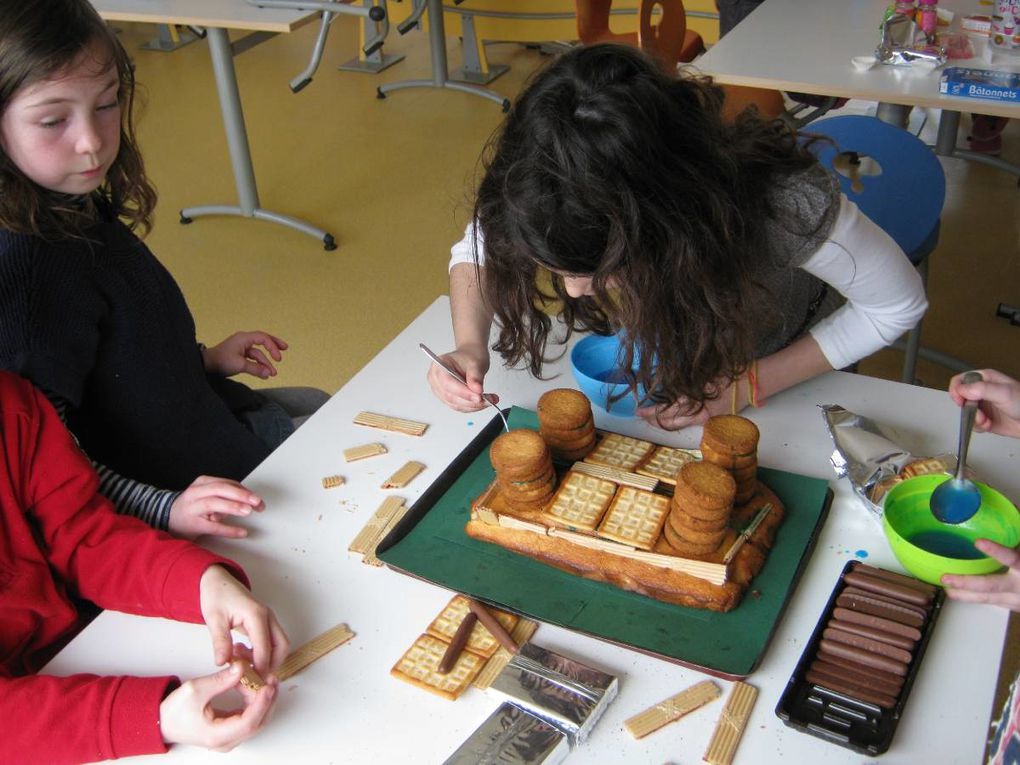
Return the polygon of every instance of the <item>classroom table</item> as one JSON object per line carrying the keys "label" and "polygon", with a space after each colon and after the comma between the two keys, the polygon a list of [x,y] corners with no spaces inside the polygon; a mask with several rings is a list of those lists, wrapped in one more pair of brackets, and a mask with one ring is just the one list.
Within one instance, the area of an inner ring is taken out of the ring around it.
{"label": "classroom table", "polygon": [[[910,106],[942,109],[935,151],[943,156],[960,156],[1018,173],[1020,169],[999,159],[955,148],[961,111],[1020,119],[1020,104],[939,94],[939,71],[920,66],[894,66],[877,64],[864,72],[853,67],[852,58],[872,54],[880,41],[879,25],[889,0],[767,0],[692,65],[698,70],[711,75],[720,83],[867,100],[879,102],[878,117],[903,125]],[[976,58],[950,61],[947,65],[1020,71],[1020,56],[997,55],[992,61],[982,56],[988,41],[971,35]],[[941,0],[939,6],[960,15],[994,12],[974,0]],[[952,28],[958,30],[958,18]]]}
{"label": "classroom table", "polygon": [[[255,592],[275,609],[295,647],[343,621],[357,636],[282,685],[274,718],[260,734],[225,756],[191,747],[173,747],[171,759],[215,763],[439,763],[449,756],[499,704],[475,688],[451,703],[390,677],[388,671],[452,596],[449,591],[388,569],[368,566],[346,548],[388,493],[413,502],[494,416],[491,411],[465,415],[448,409],[430,394],[425,379],[428,361],[417,347],[421,341],[441,353],[452,346],[448,298],[438,298],[248,478],[246,484],[265,498],[267,510],[246,523],[252,535],[244,541],[202,540],[208,547],[239,560],[251,576]],[[772,711],[846,562],[854,557],[899,570],[877,522],[856,499],[845,480],[836,480],[828,459],[833,448],[817,405],[834,402],[895,427],[904,446],[921,455],[949,451],[955,446],[959,412],[944,392],[834,371],[789,390],[746,414],[761,427],[760,464],[829,480],[835,497],[818,542],[761,664],[748,680],[761,691],[736,756],[736,763],[860,763],[863,756],[786,727]],[[881,761],[889,765],[925,762],[975,764],[982,756],[1007,620],[1005,611],[989,606],[946,602],[890,750]],[[622,727],[623,720],[707,677],[703,673],[544,623],[535,634],[534,642],[620,676],[620,692],[588,739],[567,760],[582,763],[688,763],[700,760],[723,705],[718,701],[637,742]],[[76,672],[200,675],[214,671],[206,628],[105,611],[69,644],[44,670],[61,676]],[[1020,442],[980,433],[971,445],[970,464],[1007,495],[1020,497]],[[501,395],[501,404],[534,408],[540,394],[551,387],[574,385],[566,360],[560,359],[548,370],[558,376],[544,382],[497,364],[487,377],[487,389]],[[697,446],[701,428],[668,433],[596,410],[597,426],[684,447]],[[364,410],[427,422],[429,428],[420,439],[352,425],[352,418]],[[403,490],[383,491],[379,485],[410,458],[424,463],[427,470]],[[389,454],[345,465],[341,450],[373,441],[384,442]],[[339,473],[347,479],[344,486],[325,491],[320,478]],[[725,694],[732,684],[718,680]]]}
{"label": "classroom table", "polygon": [[[300,219],[265,209],[260,204],[233,59],[235,54],[272,35],[290,32],[319,17],[318,11],[259,8],[238,0],[92,0],[93,5],[104,19],[111,21],[193,26],[205,29],[209,46],[239,204],[213,204],[184,208],[180,213],[181,223],[191,223],[194,218],[212,215],[228,215],[267,221],[293,228],[320,240],[327,251],[337,249],[333,235]],[[232,45],[228,35],[229,30],[242,30],[252,34]]]}

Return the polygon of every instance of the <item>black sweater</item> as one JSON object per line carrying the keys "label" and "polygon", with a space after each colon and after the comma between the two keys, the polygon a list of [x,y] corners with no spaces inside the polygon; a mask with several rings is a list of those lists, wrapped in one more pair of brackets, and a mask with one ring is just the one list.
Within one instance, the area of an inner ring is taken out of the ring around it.
{"label": "black sweater", "polygon": [[182,489],[201,474],[243,479],[270,450],[237,420],[236,413],[259,405],[259,395],[239,383],[205,374],[197,344],[194,322],[178,285],[142,242],[117,220],[106,220],[87,230],[88,240],[47,241],[0,230],[0,367],[24,376],[44,390],[68,402],[68,424],[89,456],[123,475],[164,488]]}

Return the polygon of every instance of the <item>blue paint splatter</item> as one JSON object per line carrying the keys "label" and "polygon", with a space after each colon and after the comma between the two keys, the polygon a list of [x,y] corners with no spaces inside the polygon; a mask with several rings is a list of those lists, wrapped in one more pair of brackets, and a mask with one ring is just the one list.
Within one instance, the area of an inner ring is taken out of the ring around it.
{"label": "blue paint splatter", "polygon": [[472,421],[467,421],[467,425],[468,427],[472,427],[474,424],[474,422]]}
{"label": "blue paint splatter", "polygon": [[865,549],[859,549],[855,552],[855,556],[862,559],[867,558],[869,554]]}

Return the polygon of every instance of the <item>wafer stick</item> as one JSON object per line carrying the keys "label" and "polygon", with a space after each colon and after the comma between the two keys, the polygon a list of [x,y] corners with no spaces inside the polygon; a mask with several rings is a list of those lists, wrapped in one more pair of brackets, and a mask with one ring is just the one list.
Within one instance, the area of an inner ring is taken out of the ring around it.
{"label": "wafer stick", "polygon": [[477,620],[477,615],[473,612],[469,612],[465,616],[442,658],[439,663],[437,670],[440,674],[448,674],[456,663],[468,640]]}
{"label": "wafer stick", "polygon": [[721,716],[717,723],[711,741],[702,759],[710,765],[730,765],[758,694],[757,688],[746,683],[739,681],[734,684]]}
{"label": "wafer stick", "polygon": [[346,624],[338,624],[292,652],[284,661],[276,672],[277,677],[281,682],[288,679],[327,653],[351,639],[355,635]]}
{"label": "wafer stick", "polygon": [[759,525],[773,508],[772,504],[768,503],[762,507],[749,525],[740,533],[738,537],[724,555],[723,562],[728,564],[743,545],[753,534]]}
{"label": "wafer stick", "polygon": [[322,485],[324,489],[329,489],[338,487],[344,485],[345,481],[344,477],[337,475],[322,477]]}
{"label": "wafer stick", "polygon": [[468,600],[470,609],[487,630],[495,637],[506,650],[513,654],[517,653],[519,646],[505,629],[483,604],[475,599],[469,598]]}
{"label": "wafer stick", "polygon": [[425,423],[365,411],[358,414],[352,421],[356,424],[371,427],[418,437],[422,436],[428,427]]}
{"label": "wafer stick", "polygon": [[403,517],[407,513],[408,509],[403,499],[398,498],[399,504],[389,519],[381,529],[377,538],[374,542],[371,549],[363,559],[363,563],[374,566],[382,566],[382,562],[377,558],[375,553],[379,544]]}
{"label": "wafer stick", "polygon": [[700,682],[628,719],[623,724],[637,740],[718,698],[721,694],[719,687],[710,680]]}
{"label": "wafer stick", "polygon": [[345,449],[343,453],[346,462],[351,462],[387,453],[387,448],[381,443],[371,443]]}
{"label": "wafer stick", "polygon": [[384,489],[402,488],[408,484],[416,476],[425,469],[425,465],[416,461],[409,461],[399,469],[380,486]]}
{"label": "wafer stick", "polygon": [[618,484],[625,485],[650,491],[654,491],[659,482],[657,477],[642,475],[606,465],[584,462],[576,462],[572,465],[571,470],[614,482]]}
{"label": "wafer stick", "polygon": [[348,550],[365,556],[365,562],[370,563],[369,556],[374,560],[374,550],[387,531],[407,511],[403,498],[392,496],[386,498],[349,546]]}
{"label": "wafer stick", "polygon": [[243,659],[235,659],[242,665],[242,675],[239,682],[246,688],[252,691],[258,691],[265,685],[265,681],[261,676],[247,660]]}

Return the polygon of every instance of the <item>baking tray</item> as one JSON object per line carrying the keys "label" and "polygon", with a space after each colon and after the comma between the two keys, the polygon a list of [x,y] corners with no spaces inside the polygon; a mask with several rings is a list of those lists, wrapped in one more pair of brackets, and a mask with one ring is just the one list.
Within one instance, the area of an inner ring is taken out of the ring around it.
{"label": "baking tray", "polygon": [[[495,475],[488,456],[488,447],[503,428],[496,416],[435,481],[379,545],[376,556],[393,569],[544,622],[551,623],[729,679],[745,678],[758,666],[811,553],[833,496],[825,480],[760,467],[758,477],[782,499],[787,512],[765,566],[750,584],[741,605],[725,614],[661,602],[611,585],[578,577],[495,545],[470,538],[463,529],[469,518],[471,502],[489,486]],[[509,411],[510,427],[538,429],[537,415],[532,411],[515,407]]]}
{"label": "baking tray", "polygon": [[[848,561],[834,587],[829,600],[775,710],[777,715],[789,726],[801,731],[869,756],[877,756],[888,750],[902,714],[945,599],[944,589],[936,588],[930,612],[895,706],[888,710],[858,702],[847,703],[836,700],[837,694],[817,693],[815,685],[807,681],[805,675],[817,653],[823,632],[836,606],[836,601],[844,586],[844,576],[859,565],[857,561]],[[848,708],[856,720],[848,725],[843,714],[829,715],[831,704]]]}

